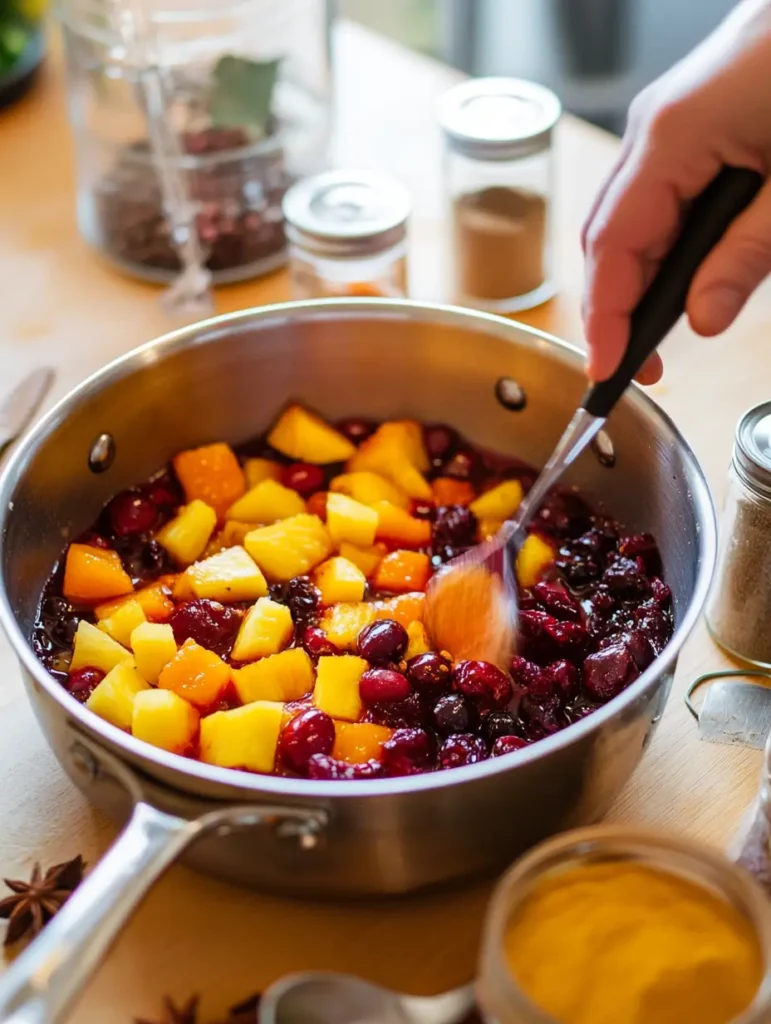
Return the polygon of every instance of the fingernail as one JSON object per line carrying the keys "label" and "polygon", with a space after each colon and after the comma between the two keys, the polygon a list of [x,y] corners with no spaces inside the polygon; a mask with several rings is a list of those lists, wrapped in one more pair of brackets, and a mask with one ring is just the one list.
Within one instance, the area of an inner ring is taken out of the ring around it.
{"label": "fingernail", "polygon": [[729,285],[720,285],[703,292],[698,301],[700,315],[700,319],[714,329],[722,330],[729,325],[738,314],[745,300],[745,294],[736,287]]}

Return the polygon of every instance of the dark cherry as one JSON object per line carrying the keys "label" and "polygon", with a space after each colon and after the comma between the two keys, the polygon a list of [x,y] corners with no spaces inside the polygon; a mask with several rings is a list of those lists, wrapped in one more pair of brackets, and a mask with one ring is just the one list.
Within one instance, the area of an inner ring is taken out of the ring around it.
{"label": "dark cherry", "polygon": [[305,623],[315,615],[319,601],[319,593],[308,577],[298,576],[289,581],[287,593],[287,603],[294,622],[298,624]]}
{"label": "dark cherry", "polygon": [[301,637],[301,643],[306,652],[313,658],[341,654],[340,650],[328,640],[325,633],[318,626],[307,626],[304,630]]}
{"label": "dark cherry", "polygon": [[552,696],[542,700],[527,694],[521,701],[519,711],[525,737],[531,740],[543,738],[560,730],[566,723],[563,716],[563,704],[558,696]]}
{"label": "dark cherry", "polygon": [[440,654],[433,652],[427,652],[416,656],[408,662],[406,668],[407,676],[418,691],[429,696],[437,696],[447,691],[451,687],[453,669],[451,661]]}
{"label": "dark cherry", "polygon": [[551,663],[543,671],[543,677],[547,683],[549,694],[554,693],[565,699],[569,699],[578,691],[579,683],[579,672],[575,665],[566,660],[562,659]]}
{"label": "dark cherry", "polygon": [[158,510],[156,506],[150,499],[132,491],[126,491],[119,494],[110,501],[108,508],[108,512],[110,524],[113,531],[118,537],[126,537],[150,531],[154,526],[158,518]]}
{"label": "dark cherry", "polygon": [[307,766],[308,778],[316,780],[339,780],[346,781],[370,779],[380,777],[384,771],[380,762],[373,760],[359,764],[349,764],[325,754],[317,753],[310,757]]}
{"label": "dark cherry", "polygon": [[192,639],[201,646],[221,654],[229,650],[240,626],[241,616],[237,611],[218,602],[206,599],[193,599],[178,606],[170,620],[176,642],[181,645],[186,639]]}
{"label": "dark cherry", "polygon": [[583,682],[584,688],[591,698],[601,702],[606,702],[616,696],[638,676],[639,672],[630,651],[625,643],[619,641],[587,656],[583,666]]}
{"label": "dark cherry", "polygon": [[652,535],[647,533],[623,537],[618,544],[618,551],[622,556],[634,559],[642,557],[648,573],[658,573],[661,569],[661,559],[658,546]]}
{"label": "dark cherry", "polygon": [[179,505],[182,500],[181,490],[176,482],[169,473],[165,473],[150,482],[144,490],[147,498],[160,509],[170,509]]}
{"label": "dark cherry", "polygon": [[481,457],[471,448],[462,448],[454,453],[441,468],[441,475],[463,480],[471,480],[477,476],[483,468]]}
{"label": "dark cherry", "polygon": [[548,694],[550,688],[544,679],[543,668],[519,655],[515,655],[512,660],[510,670],[512,676],[516,684],[530,692]]}
{"label": "dark cherry", "polygon": [[72,607],[69,601],[62,596],[52,594],[45,597],[41,603],[40,610],[40,615],[44,624],[48,624],[56,621],[63,616],[71,613]]}
{"label": "dark cherry", "polygon": [[670,615],[657,606],[655,601],[645,603],[634,611],[635,624],[650,642],[656,656],[663,651],[672,635],[672,624]]}
{"label": "dark cherry", "polygon": [[618,595],[629,598],[648,592],[648,582],[644,570],[638,560],[619,556],[605,571],[602,578],[602,582],[612,594]]}
{"label": "dark cherry", "polygon": [[315,492],[323,489],[325,482],[324,471],[318,466],[307,463],[293,463],[282,470],[282,483],[288,488],[294,490],[304,497],[308,497]]}
{"label": "dark cherry", "polygon": [[432,504],[415,500],[411,504],[410,512],[413,517],[424,520],[431,521],[435,518],[436,512],[436,507]]}
{"label": "dark cherry", "polygon": [[628,650],[632,657],[638,670],[642,672],[651,664],[655,657],[655,653],[652,645],[649,639],[641,629],[630,629],[623,638]]}
{"label": "dark cherry", "polygon": [[485,718],[482,724],[482,730],[483,736],[488,746],[492,747],[498,738],[503,737],[515,736],[519,734],[519,729],[513,715],[506,711],[492,711]]}
{"label": "dark cherry", "polygon": [[282,761],[292,770],[301,773],[306,771],[311,757],[316,754],[326,755],[331,752],[335,738],[335,725],[333,719],[323,711],[316,709],[310,709],[301,713],[289,721],[282,731],[279,740],[279,751]]}
{"label": "dark cherry", "polygon": [[478,721],[478,713],[475,705],[459,694],[450,694],[439,699],[434,707],[433,716],[434,727],[440,735],[445,736],[457,733],[467,733],[475,729]]}
{"label": "dark cherry", "polygon": [[57,620],[51,621],[45,627],[47,634],[54,646],[64,649],[70,647],[73,643],[80,619],[76,614],[72,613],[63,616]]}
{"label": "dark cherry", "polygon": [[371,663],[386,662],[397,662],[401,660],[406,650],[409,640],[406,630],[400,623],[389,619],[383,619],[372,623],[363,629],[358,637],[357,646],[359,655]]}
{"label": "dark cherry", "polygon": [[466,733],[451,735],[444,740],[439,750],[438,761],[441,770],[461,767],[483,761],[487,758],[487,752],[484,743],[481,738],[475,735]]}
{"label": "dark cherry", "polygon": [[368,708],[365,715],[365,721],[393,729],[417,727],[422,727],[430,723],[431,710],[417,693],[413,692],[405,699],[388,703],[377,703]]}
{"label": "dark cherry", "polygon": [[671,602],[672,596],[671,588],[658,577],[653,577],[650,581],[651,593],[653,600],[660,605],[667,605]]}
{"label": "dark cherry", "polygon": [[338,422],[337,429],[342,433],[353,443],[357,445],[364,441],[373,434],[377,426],[375,422],[371,420],[362,418],[348,418]]}
{"label": "dark cherry", "polygon": [[439,464],[451,455],[458,443],[458,433],[452,428],[444,424],[428,425],[424,429],[424,442],[428,456],[435,463]]}
{"label": "dark cherry", "polygon": [[433,529],[433,538],[435,549],[447,546],[454,547],[466,547],[473,544],[476,536],[477,520],[473,512],[468,508],[456,505],[440,507],[437,511],[436,518]]}
{"label": "dark cherry", "polygon": [[563,555],[555,560],[555,566],[570,586],[579,589],[584,587],[600,577],[602,570],[601,566],[595,559],[570,552],[568,555]]}
{"label": "dark cherry", "polygon": [[513,735],[504,735],[496,739],[491,750],[491,757],[497,757],[517,751],[529,745],[529,741],[519,736]]}
{"label": "dark cherry", "polygon": [[580,621],[580,606],[577,600],[568,592],[564,586],[557,582],[537,582],[533,588],[533,595],[543,609],[558,619],[574,621]]}
{"label": "dark cherry", "polygon": [[90,667],[85,667],[68,675],[66,685],[67,690],[82,703],[86,701],[97,686],[105,676],[104,672],[96,668]]}
{"label": "dark cherry", "polygon": [[111,548],[110,542],[100,534],[94,531],[88,531],[79,539],[79,543],[89,546],[107,550]]}
{"label": "dark cherry", "polygon": [[433,765],[436,754],[435,743],[427,731],[419,728],[398,728],[383,745],[381,759],[387,774],[394,776],[402,776],[415,774],[429,770]]}
{"label": "dark cherry", "polygon": [[482,709],[499,708],[506,707],[512,696],[512,686],[509,677],[500,669],[491,663],[483,661],[463,661],[456,666],[453,684],[455,690],[470,699]]}
{"label": "dark cherry", "polygon": [[411,694],[411,686],[405,675],[393,669],[385,668],[371,668],[364,672],[360,679],[359,690],[362,701],[367,705],[382,704],[388,704],[405,700]]}

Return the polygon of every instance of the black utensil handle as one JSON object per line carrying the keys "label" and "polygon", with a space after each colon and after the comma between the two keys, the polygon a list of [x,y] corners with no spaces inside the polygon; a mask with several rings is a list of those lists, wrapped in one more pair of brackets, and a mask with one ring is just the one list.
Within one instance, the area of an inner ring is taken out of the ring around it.
{"label": "black utensil handle", "polygon": [[693,202],[685,218],[679,237],[663,261],[654,279],[632,314],[629,342],[620,366],[608,380],[593,384],[586,393],[581,404],[591,415],[606,418],[647,358],[658,346],[683,313],[690,285],[701,263],[720,240],[733,220],[752,202],[763,184],[763,177],[755,171],[727,166]]}

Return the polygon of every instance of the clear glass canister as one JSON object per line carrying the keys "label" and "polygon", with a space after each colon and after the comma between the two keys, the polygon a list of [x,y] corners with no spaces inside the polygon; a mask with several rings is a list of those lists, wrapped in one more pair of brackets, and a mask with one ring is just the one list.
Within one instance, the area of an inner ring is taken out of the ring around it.
{"label": "clear glass canister", "polygon": [[717,569],[706,611],[707,624],[714,639],[730,653],[744,660],[763,667],[771,666],[771,402],[764,402],[746,412],[737,426],[727,494],[722,519]]}
{"label": "clear glass canister", "polygon": [[551,199],[553,188],[552,143],[554,129],[562,112],[558,96],[544,87],[519,79],[487,78],[464,82],[449,90],[440,101],[439,120],[445,139],[445,184],[453,233],[454,291],[457,301],[496,313],[518,312],[541,304],[554,295]]}
{"label": "clear glass canister", "polygon": [[599,826],[565,833],[540,845],[515,864],[498,885],[488,909],[478,972],[478,1000],[487,1024],[561,1024],[529,1000],[507,966],[504,949],[505,936],[509,925],[539,882],[549,876],[590,863],[612,862],[635,863],[685,880],[724,900],[748,923],[757,943],[764,975],[752,1004],[729,1024],[765,1024],[771,1017],[771,909],[759,885],[743,870],[721,853],[706,846],[678,837],[610,826]]}
{"label": "clear glass canister", "polygon": [[293,186],[286,194],[283,205],[290,250],[290,274],[292,297],[297,299],[349,296],[371,296],[404,297],[407,293],[407,222],[410,211],[408,191],[398,182],[377,172],[337,170],[323,173]]}
{"label": "clear glass canister", "polygon": [[[286,243],[280,202],[291,181],[323,167],[329,128],[330,78],[329,49],[330,3],[322,0],[59,0],[68,63],[69,107],[77,160],[78,222],[82,234],[95,247],[127,271],[149,280],[170,281],[180,268],[149,143],[142,75],[161,69],[164,113],[179,139],[180,158],[207,264],[215,282],[234,281],[267,272],[286,261]],[[139,7],[145,34],[140,48],[124,47],[119,19]]]}

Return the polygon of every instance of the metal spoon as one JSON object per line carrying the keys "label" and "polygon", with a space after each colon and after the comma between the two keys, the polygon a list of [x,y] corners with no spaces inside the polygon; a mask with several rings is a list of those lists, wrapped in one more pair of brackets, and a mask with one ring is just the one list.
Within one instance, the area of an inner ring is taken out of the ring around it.
{"label": "metal spoon", "polygon": [[268,988],[260,1001],[259,1024],[462,1024],[475,1009],[474,991],[471,984],[434,997],[413,997],[394,992],[352,976],[330,972],[305,972],[286,976]]}
{"label": "metal spoon", "polygon": [[0,457],[5,450],[24,430],[32,419],[55,382],[55,371],[49,367],[43,367],[32,371],[9,393],[0,400]]}
{"label": "metal spoon", "polygon": [[608,380],[591,385],[541,473],[511,521],[488,543],[472,549],[447,564],[445,570],[434,577],[428,589],[424,621],[436,648],[450,651],[456,659],[475,658],[506,666],[515,647],[517,620],[517,588],[513,562],[525,536],[525,531],[549,491],[604,426],[606,419],[650,354],[657,348],[684,311],[689,288],[701,263],[720,240],[734,219],[753,201],[764,181],[756,171],[726,166],[692,204],[682,224],[680,234],[633,313],[628,347],[618,369]]}

